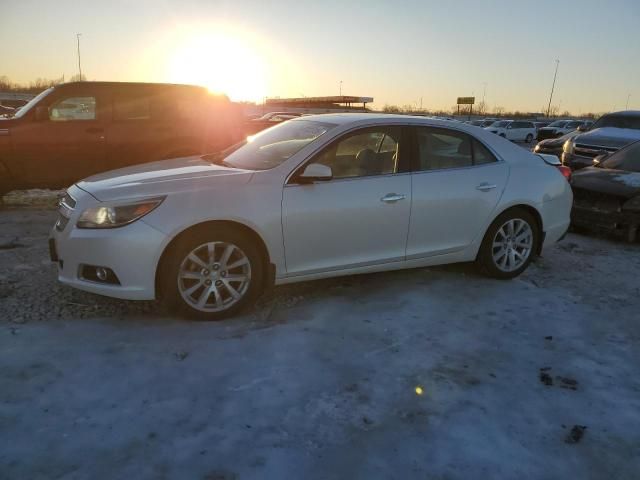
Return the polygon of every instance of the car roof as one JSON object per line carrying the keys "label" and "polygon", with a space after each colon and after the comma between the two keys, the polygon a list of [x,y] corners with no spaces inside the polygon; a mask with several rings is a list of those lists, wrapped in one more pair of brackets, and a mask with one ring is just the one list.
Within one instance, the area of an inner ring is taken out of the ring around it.
{"label": "car roof", "polygon": [[611,112],[604,115],[602,116],[617,116],[636,117],[640,117],[640,111],[636,110],[624,110],[626,111]]}
{"label": "car roof", "polygon": [[73,82],[68,82],[57,85],[56,88],[67,88],[85,86],[111,87],[115,88],[122,87],[145,87],[149,88],[166,87],[190,89],[201,91],[208,91],[205,87],[194,85],[180,84],[162,83],[140,82],[127,82],[105,81],[77,81]]}

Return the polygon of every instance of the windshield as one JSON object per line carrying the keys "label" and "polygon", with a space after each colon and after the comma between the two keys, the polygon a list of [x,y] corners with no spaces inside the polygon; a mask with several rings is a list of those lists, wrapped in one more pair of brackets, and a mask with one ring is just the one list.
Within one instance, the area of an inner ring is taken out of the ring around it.
{"label": "windshield", "polygon": [[509,123],[508,121],[497,121],[492,124],[491,123],[491,127],[495,127],[500,128],[506,127]]}
{"label": "windshield", "polygon": [[548,127],[557,127],[561,128],[565,126],[567,123],[567,121],[555,121],[548,125]]}
{"label": "windshield", "polygon": [[33,106],[40,102],[40,100],[46,96],[54,90],[54,87],[50,87],[50,88],[42,92],[32,99],[26,104],[17,111],[14,115],[15,118],[19,118],[23,116],[30,110],[34,107]]}
{"label": "windshield", "polygon": [[593,124],[592,129],[607,127],[640,130],[640,116],[618,115],[607,115],[602,117],[597,121]]}
{"label": "windshield", "polygon": [[206,155],[203,159],[234,168],[253,170],[265,170],[277,167],[307,145],[335,126],[334,124],[305,120],[296,120],[280,124],[248,138],[244,141],[216,154]]}
{"label": "windshield", "polygon": [[631,145],[613,154],[604,160],[599,166],[603,168],[637,172],[640,172],[640,142],[636,142]]}

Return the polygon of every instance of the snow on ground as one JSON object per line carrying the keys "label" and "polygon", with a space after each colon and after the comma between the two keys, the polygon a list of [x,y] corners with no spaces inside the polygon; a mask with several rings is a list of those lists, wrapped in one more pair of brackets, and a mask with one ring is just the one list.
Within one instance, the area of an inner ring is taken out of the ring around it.
{"label": "snow on ground", "polygon": [[[47,257],[46,237],[56,215],[51,210],[0,209],[0,479],[91,478],[303,479],[435,478],[440,479],[637,478],[640,467],[639,293],[640,245],[572,234],[550,250],[517,280],[503,282],[485,279],[465,265],[358,276],[280,287],[240,318],[220,323],[194,323],[171,317],[150,302],[138,303],[106,299],[59,286]],[[588,427],[578,443],[566,443],[573,425]]]}

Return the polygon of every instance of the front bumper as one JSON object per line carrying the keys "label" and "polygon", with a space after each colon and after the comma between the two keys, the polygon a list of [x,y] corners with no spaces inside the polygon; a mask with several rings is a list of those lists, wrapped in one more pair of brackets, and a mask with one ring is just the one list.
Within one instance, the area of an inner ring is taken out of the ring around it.
{"label": "front bumper", "polygon": [[[142,219],[124,227],[112,229],[79,229],[75,227],[75,219],[71,219],[62,232],[53,227],[51,234],[50,249],[52,259],[58,263],[58,280],[62,283],[92,293],[124,299],[137,300],[151,300],[155,298],[155,277],[157,265],[167,240],[167,236],[145,223]],[[112,270],[120,281],[118,285],[83,279],[80,274],[82,265],[106,267]]]}

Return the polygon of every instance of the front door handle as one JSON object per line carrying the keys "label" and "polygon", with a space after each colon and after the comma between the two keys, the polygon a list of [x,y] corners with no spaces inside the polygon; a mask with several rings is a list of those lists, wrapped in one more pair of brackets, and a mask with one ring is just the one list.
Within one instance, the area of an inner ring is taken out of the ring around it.
{"label": "front door handle", "polygon": [[388,203],[394,203],[400,200],[402,200],[406,198],[406,196],[402,194],[390,193],[379,199],[383,202]]}
{"label": "front door handle", "polygon": [[490,184],[485,182],[477,186],[476,189],[481,191],[486,192],[496,188],[498,187],[494,184]]}

